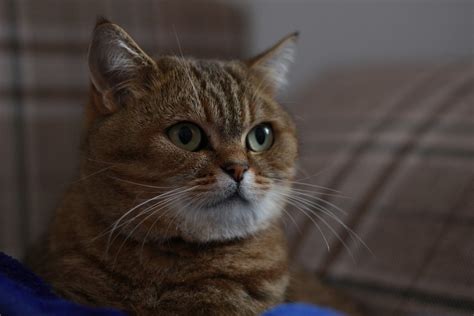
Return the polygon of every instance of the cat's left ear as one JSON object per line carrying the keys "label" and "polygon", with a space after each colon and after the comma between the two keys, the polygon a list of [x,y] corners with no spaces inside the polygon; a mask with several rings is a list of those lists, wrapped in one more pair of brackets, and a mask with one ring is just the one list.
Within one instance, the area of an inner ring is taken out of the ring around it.
{"label": "cat's left ear", "polygon": [[287,77],[290,65],[293,61],[295,56],[296,44],[299,34],[300,33],[296,32],[286,36],[273,46],[267,50],[251,59],[246,62],[252,72],[258,77],[265,81],[266,87],[272,95],[274,94],[287,84]]}

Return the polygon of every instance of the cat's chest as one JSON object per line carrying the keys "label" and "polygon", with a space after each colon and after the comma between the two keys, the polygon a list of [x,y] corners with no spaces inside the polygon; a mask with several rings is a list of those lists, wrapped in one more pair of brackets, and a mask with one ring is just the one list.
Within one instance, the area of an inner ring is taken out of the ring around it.
{"label": "cat's chest", "polygon": [[195,249],[172,249],[167,248],[155,249],[146,249],[138,256],[131,256],[129,260],[123,261],[114,267],[114,271],[125,277],[114,280],[125,286],[129,286],[134,289],[135,295],[145,296],[152,300],[160,296],[162,292],[181,286],[195,286],[211,280],[225,280],[234,283],[256,284],[264,279],[266,283],[274,279],[279,279],[280,275],[286,274],[287,268],[286,252],[280,244],[268,244],[265,249],[255,248],[249,248],[245,245],[234,245],[224,248],[211,248],[199,247]]}

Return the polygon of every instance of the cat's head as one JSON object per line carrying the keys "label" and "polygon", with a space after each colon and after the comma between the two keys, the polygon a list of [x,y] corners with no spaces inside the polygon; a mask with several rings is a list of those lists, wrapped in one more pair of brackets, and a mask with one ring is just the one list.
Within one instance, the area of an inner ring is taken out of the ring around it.
{"label": "cat's head", "polygon": [[281,215],[295,170],[297,147],[294,125],[290,117],[272,98],[284,84],[289,64],[292,60],[297,34],[288,36],[263,53],[248,61],[197,60],[180,57],[161,56],[153,60],[118,26],[105,20],[98,23],[94,31],[88,57],[92,86],[91,99],[87,112],[87,121],[83,144],[82,174],[86,175],[97,172],[86,185],[89,197],[106,221],[132,237],[154,239],[164,236],[178,236],[188,240],[203,242],[245,237],[269,226]]}

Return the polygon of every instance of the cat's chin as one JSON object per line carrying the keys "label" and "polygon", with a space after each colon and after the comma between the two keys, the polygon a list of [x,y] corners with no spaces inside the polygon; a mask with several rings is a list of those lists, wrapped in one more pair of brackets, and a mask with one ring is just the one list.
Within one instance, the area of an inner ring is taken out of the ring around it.
{"label": "cat's chin", "polygon": [[205,242],[224,241],[248,237],[268,227],[281,215],[283,202],[277,197],[270,194],[259,201],[250,201],[239,195],[234,195],[218,202],[213,203],[205,207],[196,208],[190,207],[180,213],[182,220],[181,234],[184,239],[195,242]]}
{"label": "cat's chin", "polygon": [[267,223],[263,223],[256,227],[251,228],[233,227],[209,227],[201,229],[188,229],[181,231],[181,235],[180,237],[184,240],[195,243],[223,242],[240,239],[244,239],[249,237],[259,232],[264,230],[270,226],[270,221]]}

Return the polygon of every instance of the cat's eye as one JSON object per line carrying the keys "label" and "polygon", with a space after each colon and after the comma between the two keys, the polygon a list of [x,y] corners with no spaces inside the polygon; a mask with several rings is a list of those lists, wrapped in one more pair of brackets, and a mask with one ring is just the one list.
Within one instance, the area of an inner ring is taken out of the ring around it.
{"label": "cat's eye", "polygon": [[200,128],[196,124],[185,122],[174,125],[168,129],[168,135],[171,141],[177,146],[185,150],[190,151],[195,151],[201,148],[204,142],[204,136]]}
{"label": "cat's eye", "polygon": [[270,124],[263,123],[256,126],[251,130],[247,136],[246,140],[247,146],[250,150],[257,152],[265,151],[271,147],[273,143],[274,138],[273,131]]}

